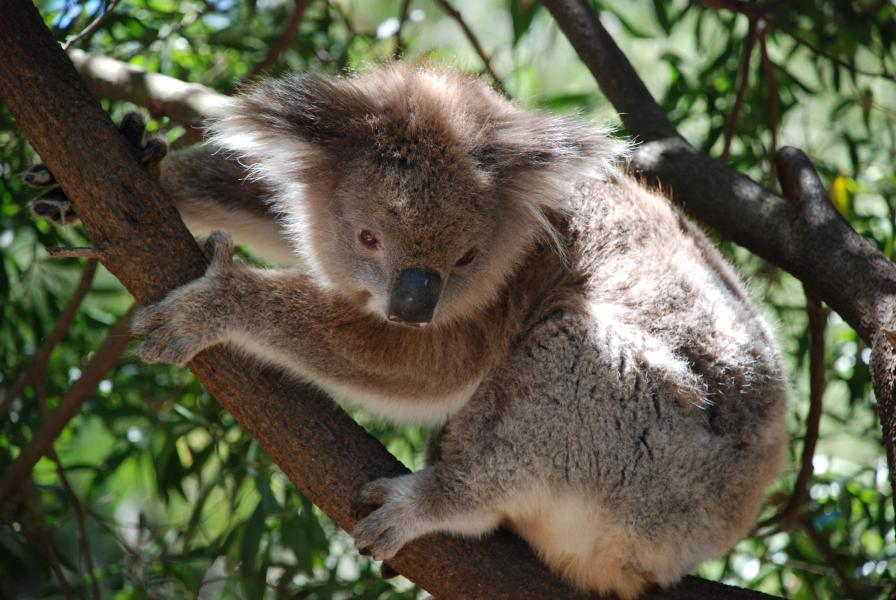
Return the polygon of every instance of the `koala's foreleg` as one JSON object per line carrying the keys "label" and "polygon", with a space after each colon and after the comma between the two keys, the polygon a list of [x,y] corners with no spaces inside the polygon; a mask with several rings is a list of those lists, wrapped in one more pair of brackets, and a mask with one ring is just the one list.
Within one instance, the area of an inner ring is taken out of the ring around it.
{"label": "koala's foreleg", "polygon": [[213,345],[227,342],[264,360],[282,367],[304,379],[316,382],[335,380],[351,384],[366,367],[340,353],[341,347],[336,338],[340,324],[346,326],[345,319],[362,319],[366,317],[319,288],[304,274],[293,271],[254,269],[232,259],[233,242],[229,235],[219,231],[212,234],[206,243],[206,251],[213,258],[204,276],[173,291],[160,301],[141,310],[134,319],[133,332],[149,335],[136,353],[147,362],[187,363],[198,353]]}

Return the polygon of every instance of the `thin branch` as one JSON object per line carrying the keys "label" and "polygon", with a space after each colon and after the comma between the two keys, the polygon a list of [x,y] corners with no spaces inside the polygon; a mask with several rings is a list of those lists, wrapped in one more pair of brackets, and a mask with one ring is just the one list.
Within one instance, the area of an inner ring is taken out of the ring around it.
{"label": "thin branch", "polygon": [[[85,513],[84,508],[68,479],[65,469],[55,449],[51,446],[47,454],[54,464],[56,469],[57,475],[72,504],[79,533],[79,544],[81,551],[81,556],[84,560],[91,583],[91,588],[95,599],[100,600],[101,594],[96,574],[85,521]],[[45,420],[48,415],[46,382],[42,379],[35,382],[35,387],[42,416]]]}
{"label": "thin branch", "polygon": [[277,39],[261,62],[258,63],[240,83],[237,87],[239,87],[255,80],[261,75],[265,73],[267,69],[277,61],[280,56],[291,44],[302,21],[305,12],[309,4],[309,0],[295,0],[292,12]]}
{"label": "thin branch", "polygon": [[50,258],[86,258],[95,261],[101,260],[102,256],[100,252],[94,248],[90,247],[45,247]]}
{"label": "thin branch", "polygon": [[73,36],[69,37],[63,45],[63,50],[67,51],[75,44],[97,31],[113,12],[121,0],[110,0],[101,14],[81,32]]}
{"label": "thin branch", "polygon": [[809,343],[810,405],[806,420],[806,429],[803,442],[799,472],[790,497],[778,515],[772,518],[778,523],[779,530],[789,530],[799,519],[803,505],[808,496],[808,489],[813,473],[813,460],[820,430],[820,423],[822,412],[822,402],[825,386],[825,351],[824,338],[827,313],[818,299],[809,289],[804,287],[807,306]]}
{"label": "thin branch", "polygon": [[[74,510],[79,534],[79,544],[81,551],[81,555],[85,562],[91,582],[92,591],[95,599],[99,600],[101,596],[99,585],[96,575],[85,522],[85,510],[69,481],[63,465],[52,445],[46,454],[54,463],[59,480],[67,494]],[[45,420],[48,415],[46,386],[44,380],[35,382],[35,387],[42,416]]]}
{"label": "thin branch", "polygon": [[746,90],[748,86],[750,73],[750,66],[753,50],[757,37],[757,24],[755,19],[751,18],[747,35],[745,39],[739,80],[736,93],[735,101],[726,123],[724,138],[724,146],[720,158],[724,162],[728,162],[730,158],[730,148],[743,106]]}
{"label": "thin branch", "polygon": [[48,455],[55,465],[58,477],[71,502],[74,511],[79,534],[79,545],[90,580],[93,595],[96,600],[101,600],[101,593],[94,563],[85,520],[85,512],[84,507],[69,481],[59,456],[54,449],[50,449]]}
{"label": "thin branch", "polygon": [[749,0],[701,0],[701,3],[713,8],[727,10],[745,15],[751,19],[766,18],[774,14],[782,3],[781,1],[773,1],[760,3]]}
{"label": "thin branch", "polygon": [[775,67],[769,56],[767,51],[766,36],[767,32],[763,32],[760,41],[760,48],[761,62],[764,75],[768,85],[769,93],[769,104],[770,120],[769,125],[771,137],[771,143],[769,151],[770,177],[769,184],[770,188],[775,189],[777,182],[777,170],[774,159],[777,153],[779,120],[779,111],[777,77],[775,71]]}
{"label": "thin branch", "polygon": [[852,582],[840,562],[840,560],[828,539],[817,530],[811,520],[808,516],[804,516],[799,519],[800,526],[823,556],[827,564],[831,567],[840,583],[843,590],[848,598],[855,599],[860,598]]}
{"label": "thin branch", "polygon": [[45,547],[47,555],[47,561],[51,569],[54,573],[67,600],[73,600],[72,590],[63,573],[60,562],[51,541],[32,504],[27,495],[23,494],[23,503],[34,528]]}
{"label": "thin branch", "polygon": [[492,67],[490,58],[483,48],[477,36],[471,29],[463,18],[462,14],[449,3],[448,0],[436,0],[437,4],[451,17],[456,21],[463,31],[465,35],[482,61],[486,70],[493,82],[494,88],[503,94],[506,94],[502,81],[497,75]]}
{"label": "thin branch", "polygon": [[781,30],[799,44],[805,47],[814,53],[825,58],[835,64],[853,73],[853,74],[885,79],[891,81],[896,81],[896,75],[886,72],[879,72],[869,71],[861,68],[852,63],[838,57],[810,42],[798,34],[789,31]]}
{"label": "thin branch", "polygon": [[31,364],[26,370],[5,393],[0,404],[0,418],[4,417],[13,403],[25,389],[37,379],[44,376],[52,353],[56,345],[64,339],[74,320],[80,306],[89,291],[96,273],[98,262],[94,259],[89,259],[85,265],[75,289],[63,308],[56,324],[33,357]]}
{"label": "thin branch", "polygon": [[398,22],[398,26],[394,35],[395,47],[393,51],[393,60],[399,60],[404,53],[404,47],[402,35],[404,26],[407,20],[410,6],[411,0],[403,0],[399,13]]}
{"label": "thin branch", "polygon": [[131,338],[129,331],[132,308],[110,329],[100,347],[82,370],[82,376],[72,384],[61,399],[57,408],[44,419],[35,435],[6,470],[0,480],[0,514],[28,479],[34,466],[40,458],[50,451],[55,441],[69,422],[93,394],[100,382],[112,368]]}

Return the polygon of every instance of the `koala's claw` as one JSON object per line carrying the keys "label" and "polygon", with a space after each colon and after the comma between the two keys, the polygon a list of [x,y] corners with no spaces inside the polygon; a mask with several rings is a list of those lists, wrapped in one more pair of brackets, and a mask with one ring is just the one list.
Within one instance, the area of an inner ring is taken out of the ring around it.
{"label": "koala's claw", "polygon": [[381,504],[381,506],[359,521],[352,533],[359,553],[372,556],[375,560],[390,560],[405,545],[415,537],[414,528],[416,516],[413,496],[400,492],[404,485],[404,478],[382,478],[366,484],[359,493],[359,502],[363,504]]}

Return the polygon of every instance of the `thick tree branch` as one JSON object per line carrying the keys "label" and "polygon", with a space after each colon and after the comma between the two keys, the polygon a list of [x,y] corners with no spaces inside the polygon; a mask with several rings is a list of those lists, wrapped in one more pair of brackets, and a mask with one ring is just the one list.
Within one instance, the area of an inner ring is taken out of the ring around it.
{"label": "thick tree branch", "polygon": [[[45,27],[31,1],[7,0],[0,28],[0,95],[19,125],[77,206],[87,234],[104,258],[104,263],[143,304],[158,299],[167,291],[202,274],[207,262],[180,220],[170,200],[142,168],[134,162],[124,140],[85,89],[78,76]],[[288,477],[341,527],[350,530],[358,518],[351,505],[361,485],[374,478],[399,474],[405,470],[381,445],[319,391],[287,380],[281,372],[247,362],[219,346],[197,356],[190,366],[211,393],[267,451]],[[520,540],[505,533],[479,542],[431,535],[409,544],[389,563],[439,599],[585,598],[552,576]],[[670,590],[648,594],[647,598],[760,598],[761,594],[690,578]]]}

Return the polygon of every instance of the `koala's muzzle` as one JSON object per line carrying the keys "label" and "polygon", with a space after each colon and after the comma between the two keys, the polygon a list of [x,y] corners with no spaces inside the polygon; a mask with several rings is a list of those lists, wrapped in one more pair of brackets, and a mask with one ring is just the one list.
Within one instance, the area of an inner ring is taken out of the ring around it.
{"label": "koala's muzzle", "polygon": [[388,317],[390,321],[399,322],[407,324],[426,324],[431,321],[440,297],[442,284],[440,275],[434,272],[417,269],[405,269],[398,277],[393,286],[389,302]]}

